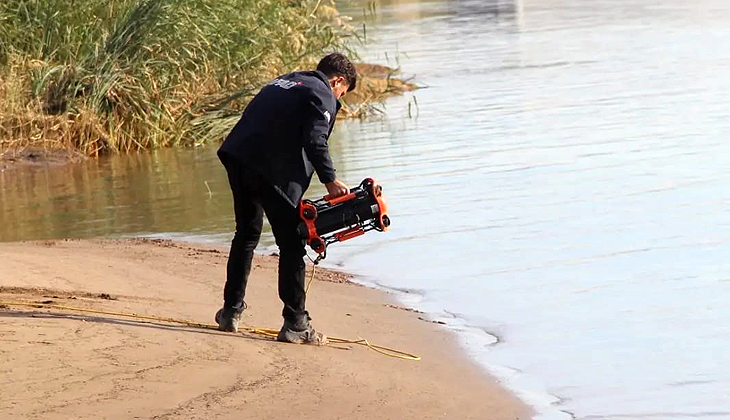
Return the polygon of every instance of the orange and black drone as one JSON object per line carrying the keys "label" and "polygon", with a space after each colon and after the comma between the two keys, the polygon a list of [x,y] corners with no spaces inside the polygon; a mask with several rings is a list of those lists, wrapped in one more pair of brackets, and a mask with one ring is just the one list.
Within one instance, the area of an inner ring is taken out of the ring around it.
{"label": "orange and black drone", "polygon": [[382,188],[373,178],[366,178],[356,187],[352,188],[349,194],[333,199],[323,198],[315,201],[309,200],[301,200],[299,207],[299,213],[302,221],[298,227],[298,232],[306,241],[312,250],[319,254],[318,260],[325,258],[327,246],[332,243],[345,241],[362,235],[370,230],[386,231],[390,224],[390,219],[387,213],[387,207]]}

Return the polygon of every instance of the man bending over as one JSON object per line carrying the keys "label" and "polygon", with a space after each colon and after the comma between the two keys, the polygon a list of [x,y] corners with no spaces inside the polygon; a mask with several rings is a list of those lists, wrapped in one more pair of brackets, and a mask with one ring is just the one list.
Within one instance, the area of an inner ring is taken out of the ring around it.
{"label": "man bending over", "polygon": [[297,206],[309,186],[313,172],[326,187],[329,199],[349,194],[348,186],[338,179],[328,149],[328,139],[334,125],[337,113],[341,106],[339,100],[345,93],[355,88],[357,76],[354,65],[342,54],[334,53],[324,57],[319,63],[316,71],[296,72],[281,76],[264,86],[250,103],[218,151],[218,156],[226,169],[233,196],[236,228],[227,265],[227,279],[224,290],[224,305],[215,316],[221,331],[237,332],[241,315],[245,307],[244,298],[254,251],[261,235],[264,212],[270,224],[279,250],[278,283],[279,298],[284,302],[283,314],[284,323],[278,335],[278,341],[298,343],[324,344],[327,338],[314,330],[310,323],[311,318],[305,308],[305,240],[297,234],[297,227],[300,222]]}

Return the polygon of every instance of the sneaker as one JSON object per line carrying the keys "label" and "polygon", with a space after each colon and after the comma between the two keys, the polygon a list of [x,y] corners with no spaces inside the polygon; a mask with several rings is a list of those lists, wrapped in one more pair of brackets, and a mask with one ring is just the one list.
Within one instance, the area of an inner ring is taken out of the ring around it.
{"label": "sneaker", "polygon": [[238,309],[223,307],[216,313],[215,318],[216,323],[218,323],[218,328],[220,331],[233,332],[238,332],[238,325],[240,321],[243,309]]}
{"label": "sneaker", "polygon": [[285,320],[283,325],[277,337],[277,341],[299,344],[325,345],[328,341],[325,335],[314,330],[310,323],[310,319],[308,315],[306,317],[301,319],[296,322]]}

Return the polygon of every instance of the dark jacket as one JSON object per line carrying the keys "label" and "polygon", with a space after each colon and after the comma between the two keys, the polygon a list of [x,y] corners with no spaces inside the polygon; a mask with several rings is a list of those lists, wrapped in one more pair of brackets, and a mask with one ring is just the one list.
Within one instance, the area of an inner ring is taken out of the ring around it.
{"label": "dark jacket", "polygon": [[225,165],[227,159],[232,159],[255,170],[294,206],[296,207],[309,186],[313,172],[316,171],[320,182],[325,183],[335,180],[335,171],[328,149],[328,140],[341,104],[334,97],[325,73],[317,71],[292,73],[279,77],[262,88],[249,104],[239,120],[219,149],[218,156]]}

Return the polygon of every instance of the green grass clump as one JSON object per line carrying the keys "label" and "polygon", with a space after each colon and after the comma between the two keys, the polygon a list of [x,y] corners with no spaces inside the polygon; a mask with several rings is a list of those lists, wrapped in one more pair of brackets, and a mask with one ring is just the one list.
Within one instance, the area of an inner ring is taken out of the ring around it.
{"label": "green grass clump", "polygon": [[125,151],[174,145],[192,145],[222,138],[238,117],[246,102],[265,81],[278,74],[313,67],[324,52],[347,49],[347,42],[354,33],[328,0],[4,0],[0,4],[0,150],[16,147],[34,146],[75,149],[87,155],[96,155],[105,151]]}

